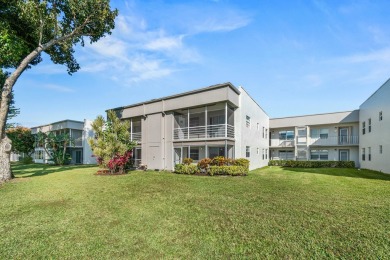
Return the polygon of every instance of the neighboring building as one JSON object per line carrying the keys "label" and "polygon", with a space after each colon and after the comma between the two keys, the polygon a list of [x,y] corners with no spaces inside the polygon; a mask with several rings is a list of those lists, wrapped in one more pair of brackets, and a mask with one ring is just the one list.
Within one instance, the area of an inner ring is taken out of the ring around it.
{"label": "neighboring building", "polygon": [[332,113],[270,119],[270,156],[272,160],[302,160],[347,161],[355,161],[356,166],[359,167],[359,110],[352,111]]}
{"label": "neighboring building", "polygon": [[[92,152],[87,140],[89,137],[93,137],[93,131],[91,127],[92,122],[87,120],[82,121],[66,120],[56,122],[49,124],[30,128],[33,135],[39,132],[45,132],[43,133],[53,132],[57,134],[68,133],[75,140],[74,144],[67,147],[67,151],[71,156],[71,164],[96,164],[96,159],[92,156]],[[49,159],[49,155],[45,152],[44,148],[37,146],[35,150],[33,158],[36,163],[50,163]]]}
{"label": "neighboring building", "polygon": [[134,154],[137,165],[144,164],[150,169],[156,169],[173,170],[175,164],[182,162],[183,158],[190,157],[196,162],[207,157],[223,156],[231,158],[246,158],[250,160],[250,170],[268,165],[268,153],[269,117],[263,110],[248,94],[242,87],[237,88],[230,83],[224,83],[171,96],[165,97],[114,109],[121,119],[130,121],[131,126],[130,130],[132,140],[139,142]]}
{"label": "neighboring building", "polygon": [[372,95],[360,106],[360,149],[361,155],[360,157],[361,167],[387,173],[390,173],[390,78]]}

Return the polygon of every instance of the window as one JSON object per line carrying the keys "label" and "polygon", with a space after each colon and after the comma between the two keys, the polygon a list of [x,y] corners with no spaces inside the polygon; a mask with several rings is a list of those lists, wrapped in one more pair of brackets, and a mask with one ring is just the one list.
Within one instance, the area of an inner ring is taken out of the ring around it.
{"label": "window", "polygon": [[250,116],[246,116],[246,127],[249,128],[251,127],[251,120]]}
{"label": "window", "polygon": [[190,150],[190,158],[194,160],[194,161],[198,161],[199,159],[199,147],[191,147]]}
{"label": "window", "polygon": [[371,161],[371,147],[368,147],[368,160]]}
{"label": "window", "polygon": [[310,151],[311,153],[311,160],[328,160],[328,150],[312,150]]}
{"label": "window", "polygon": [[362,148],[362,160],[365,161],[365,148]]}
{"label": "window", "polygon": [[383,146],[381,145],[379,145],[379,153],[382,154],[383,152]]}
{"label": "window", "polygon": [[250,146],[246,146],[246,157],[249,158],[250,156]]}
{"label": "window", "polygon": [[265,159],[268,159],[268,149],[266,149],[265,152]]}
{"label": "window", "polygon": [[293,140],[294,138],[294,131],[279,131],[279,139],[282,140]]}
{"label": "window", "polygon": [[280,150],[279,153],[279,159],[282,160],[294,160],[294,151],[290,150]]}
{"label": "window", "polygon": [[268,129],[266,129],[265,136],[266,139],[268,139]]}
{"label": "window", "polygon": [[381,110],[379,113],[379,121],[382,121],[383,117],[383,114]]}
{"label": "window", "polygon": [[371,119],[372,118],[368,119],[368,131],[370,134],[371,130]]}
{"label": "window", "polygon": [[257,148],[257,155],[259,155],[259,148]]}
{"label": "window", "polygon": [[325,128],[323,129],[311,129],[311,138],[314,138],[327,139],[329,135],[329,129]]}
{"label": "window", "polygon": [[262,130],[262,137],[265,138],[265,127],[263,127]]}
{"label": "window", "polygon": [[265,149],[262,149],[262,158],[264,161],[265,157]]}
{"label": "window", "polygon": [[257,128],[258,132],[260,129],[260,125],[261,124],[257,123]]}
{"label": "window", "polygon": [[365,132],[365,126],[366,126],[365,122],[362,122],[362,133],[364,136]]}

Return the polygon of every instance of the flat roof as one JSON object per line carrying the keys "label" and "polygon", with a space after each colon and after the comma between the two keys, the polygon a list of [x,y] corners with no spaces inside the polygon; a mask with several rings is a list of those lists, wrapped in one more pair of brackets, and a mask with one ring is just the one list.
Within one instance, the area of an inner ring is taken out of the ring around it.
{"label": "flat roof", "polygon": [[270,118],[270,128],[283,128],[288,127],[318,125],[336,124],[351,123],[355,123],[359,122],[359,110],[351,110],[353,111],[334,112],[330,113],[314,114],[295,116],[279,118]]}
{"label": "flat roof", "polygon": [[72,122],[84,124],[84,122],[82,121],[80,121],[67,119],[65,120],[63,120],[47,124],[43,125],[35,126],[36,127],[31,127],[30,129],[43,127],[52,125],[65,122]]}
{"label": "flat roof", "polygon": [[201,88],[177,94],[159,98],[153,99],[146,101],[133,104],[125,106],[119,107],[114,108],[106,110],[106,112],[109,110],[117,110],[129,108],[147,104],[149,104],[165,100],[167,100],[180,97],[194,94],[209,91],[215,89],[226,87],[229,87],[240,96],[240,91],[231,83],[230,82],[226,82],[226,83],[217,84],[206,87]]}

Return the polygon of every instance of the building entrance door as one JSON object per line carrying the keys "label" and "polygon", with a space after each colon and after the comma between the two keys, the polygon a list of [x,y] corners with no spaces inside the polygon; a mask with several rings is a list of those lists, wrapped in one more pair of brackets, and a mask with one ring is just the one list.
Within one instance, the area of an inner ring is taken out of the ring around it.
{"label": "building entrance door", "polygon": [[344,149],[340,149],[339,152],[339,160],[342,161],[349,161],[349,150]]}
{"label": "building entrance door", "polygon": [[77,150],[76,152],[75,150],[75,158],[76,156],[75,160],[75,163],[78,164],[82,164],[82,152],[81,150]]}

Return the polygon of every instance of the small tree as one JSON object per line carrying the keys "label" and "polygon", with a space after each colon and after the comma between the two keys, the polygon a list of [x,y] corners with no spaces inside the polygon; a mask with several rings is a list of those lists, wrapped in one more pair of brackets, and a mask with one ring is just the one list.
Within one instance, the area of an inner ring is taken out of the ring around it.
{"label": "small tree", "polygon": [[17,127],[8,129],[6,133],[9,139],[11,139],[12,143],[12,151],[16,153],[23,154],[27,155],[27,156],[31,157],[31,155],[34,151],[34,146],[35,140],[30,128],[22,127],[23,126],[19,126]]}
{"label": "small tree", "polygon": [[69,133],[55,134],[52,132],[46,133],[40,132],[35,135],[35,144],[43,147],[45,151],[49,156],[51,161],[56,165],[62,165],[67,164],[71,161],[71,156],[66,151],[67,147],[74,144],[74,140],[70,137]]}
{"label": "small tree", "polygon": [[12,178],[9,160],[11,143],[5,134],[6,122],[10,109],[13,88],[19,78],[26,69],[38,64],[42,61],[42,54],[46,53],[54,63],[66,65],[70,75],[81,68],[74,57],[75,47],[79,43],[82,47],[87,40],[91,43],[96,42],[107,34],[110,34],[115,24],[114,20],[118,13],[116,9],[111,9],[109,0],[8,0],[0,0],[0,71],[4,76],[6,71],[10,71],[1,87],[0,110],[0,180],[8,180]]}
{"label": "small tree", "polygon": [[114,168],[118,164],[112,163],[118,159],[118,157],[127,157],[127,161],[129,158],[129,152],[134,148],[136,144],[130,140],[130,132],[127,130],[131,127],[128,121],[122,121],[119,119],[114,111],[111,110],[107,112],[107,120],[104,119],[103,116],[98,116],[92,124],[92,127],[95,132],[95,138],[89,138],[88,141],[94,154],[94,155],[98,157],[98,163],[103,167]]}

